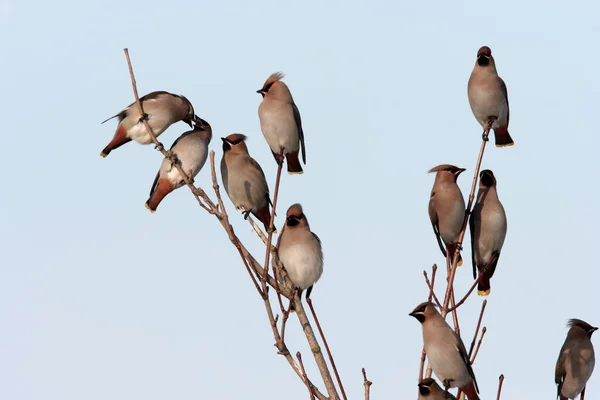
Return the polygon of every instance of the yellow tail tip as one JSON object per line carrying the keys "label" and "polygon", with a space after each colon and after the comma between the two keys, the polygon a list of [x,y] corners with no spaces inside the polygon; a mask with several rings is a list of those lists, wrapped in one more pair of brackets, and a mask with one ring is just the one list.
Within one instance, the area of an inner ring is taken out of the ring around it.
{"label": "yellow tail tip", "polygon": [[295,172],[288,171],[288,174],[291,175],[302,175],[303,173],[303,171]]}
{"label": "yellow tail tip", "polygon": [[101,152],[100,155],[103,159],[104,158],[109,154],[107,154],[103,152]]}
{"label": "yellow tail tip", "polygon": [[149,210],[151,213],[155,213],[156,211],[157,210],[152,210],[147,202],[146,204],[145,202],[145,208]]}
{"label": "yellow tail tip", "polygon": [[505,147],[509,147],[514,146],[514,142],[506,144],[496,144],[496,147],[501,148]]}
{"label": "yellow tail tip", "polygon": [[487,296],[491,293],[491,289],[486,289],[488,290],[478,290],[477,293],[479,296]]}
{"label": "yellow tail tip", "polygon": [[462,266],[463,264],[463,260],[461,259],[457,262],[457,266]]}

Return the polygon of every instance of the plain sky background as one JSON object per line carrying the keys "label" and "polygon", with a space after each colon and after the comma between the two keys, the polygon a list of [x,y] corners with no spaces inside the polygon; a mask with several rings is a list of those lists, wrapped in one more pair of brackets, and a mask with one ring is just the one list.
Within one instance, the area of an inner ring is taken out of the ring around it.
{"label": "plain sky background", "polygon": [[[600,95],[597,43],[600,27],[598,2],[549,1],[536,5],[519,2],[328,2],[160,1],[106,2],[0,0],[2,147],[0,214],[0,398],[9,400],[202,399],[307,399],[306,388],[275,349],[263,306],[236,253],[216,219],[198,207],[185,187],[168,196],[153,216],[143,207],[162,156],[151,147],[130,143],[103,159],[98,155],[113,136],[116,122],[99,123],[134,101],[123,49],[129,47],[141,95],[158,89],[186,95],[215,131],[211,147],[220,161],[222,136],[239,131],[249,136],[249,151],[262,165],[272,188],[277,168],[260,131],[257,110],[261,97],[255,92],[273,71],[283,71],[303,118],[308,162],[303,176],[283,175],[277,225],[290,204],[301,201],[314,231],[323,241],[326,269],[312,295],[350,399],[363,396],[361,368],[366,366],[374,399],[415,398],[422,339],[419,323],[407,314],[428,295],[421,271],[442,260],[426,211],[433,178],[426,170],[443,162],[468,168],[458,181],[466,196],[469,190],[482,132],[468,105],[466,86],[479,46],[489,45],[508,88],[511,111],[510,131],[517,145],[501,149],[489,146],[482,166],[494,170],[508,219],[508,232],[484,319],[488,331],[474,368],[484,400],[495,398],[498,375],[506,374],[502,399],[549,399],[555,396],[554,365],[567,331],[566,319],[576,317],[600,326],[597,304],[598,273],[598,99]],[[302,351],[311,378],[325,391],[296,318],[289,321],[287,338],[290,349]],[[237,234],[260,260],[265,252],[255,233],[225,198]],[[469,345],[482,300],[474,295],[459,312],[464,341]],[[459,297],[472,283],[469,238],[456,282]],[[178,122],[159,138],[168,147],[188,126]],[[600,371],[588,384],[588,398],[600,398]],[[202,188],[211,189],[208,167],[195,180]]]}

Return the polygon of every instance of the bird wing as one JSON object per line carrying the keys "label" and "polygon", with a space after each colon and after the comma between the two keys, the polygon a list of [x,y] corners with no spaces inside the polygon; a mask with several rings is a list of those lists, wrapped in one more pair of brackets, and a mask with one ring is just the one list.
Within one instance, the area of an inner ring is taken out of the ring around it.
{"label": "bird wing", "polygon": [[156,190],[158,186],[158,184],[160,173],[160,169],[159,167],[159,172],[157,172],[156,176],[152,185],[149,196],[151,198],[154,193]]}
{"label": "bird wing", "polygon": [[[267,190],[265,195],[268,203],[272,206],[272,202],[270,198],[269,188],[267,183],[266,182],[266,178],[264,172],[261,167],[259,163],[253,158],[252,157],[248,157],[248,162],[261,173],[262,177],[265,182],[265,186]],[[277,216],[276,212],[274,215]]]}
{"label": "bird wing", "polygon": [[294,117],[296,123],[300,141],[302,154],[302,158],[305,165],[306,163],[305,141],[302,126],[301,117],[298,109],[296,105],[292,101],[292,105]]}
{"label": "bird wing", "polygon": [[[470,360],[463,343],[461,339],[456,334],[457,344],[456,348],[467,368],[467,370],[473,381],[477,393],[479,393],[478,385],[471,364]],[[454,331],[451,332],[455,333]]]}
{"label": "bird wing", "polygon": [[446,253],[445,246],[442,240],[439,230],[439,222],[438,218],[437,213],[433,204],[433,197],[435,196],[435,192],[433,192],[430,199],[429,206],[428,210],[434,233],[435,233],[438,244],[443,255],[446,257]]}
{"label": "bird wing", "polygon": [[501,90],[502,90],[505,100],[506,98],[507,108],[507,123],[509,122],[509,118],[510,110],[508,98],[507,88],[504,81],[503,82],[502,78],[498,77],[498,78],[500,81]]}
{"label": "bird wing", "polygon": [[560,397],[563,382],[566,375],[565,362],[569,354],[569,349],[565,348],[566,342],[561,349],[561,351],[555,367],[555,382],[557,385],[557,398]]}

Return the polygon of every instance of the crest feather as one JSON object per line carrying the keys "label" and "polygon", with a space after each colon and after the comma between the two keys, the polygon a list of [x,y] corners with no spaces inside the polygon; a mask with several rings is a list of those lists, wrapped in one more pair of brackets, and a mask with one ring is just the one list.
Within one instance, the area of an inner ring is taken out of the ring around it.
{"label": "crest feather", "polygon": [[459,170],[460,168],[456,166],[448,164],[442,164],[432,168],[427,172],[429,173],[443,171],[448,171],[453,173]]}
{"label": "crest feather", "polygon": [[264,90],[270,85],[271,85],[276,82],[279,81],[284,78],[285,75],[281,72],[275,72],[268,77],[263,86],[262,90]]}

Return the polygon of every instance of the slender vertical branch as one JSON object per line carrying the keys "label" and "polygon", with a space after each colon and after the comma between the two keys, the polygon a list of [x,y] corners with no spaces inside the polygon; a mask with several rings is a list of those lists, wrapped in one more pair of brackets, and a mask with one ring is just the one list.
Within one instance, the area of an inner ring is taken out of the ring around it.
{"label": "slender vertical branch", "polygon": [[307,298],[307,302],[311,311],[312,315],[314,319],[320,335],[325,347],[337,381],[341,391],[344,400],[348,400],[342,383],[339,375],[337,369],[334,359],[330,350],[319,321],[316,313],[313,306],[311,298]]}
{"label": "slender vertical branch", "polygon": [[[279,160],[277,172],[272,207],[269,225],[266,250],[264,268],[265,272],[265,277],[268,272],[269,266],[269,260],[272,249],[271,248],[272,237],[274,229],[274,217],[276,213],[276,208],[277,204],[280,181],[283,164],[283,160]],[[280,156],[283,157],[284,150],[282,147]],[[279,292],[278,287],[278,283],[276,279],[276,291]]]}
{"label": "slender vertical branch", "polygon": [[310,384],[309,383],[304,366],[302,359],[301,353],[298,351],[296,354],[296,356],[300,365],[302,371],[303,379],[308,389],[311,400],[315,399],[315,395]]}
{"label": "slender vertical branch", "polygon": [[471,364],[473,364],[476,358],[485,335],[487,330],[485,326],[484,326],[482,330],[482,333],[480,338],[475,349],[475,351],[471,360],[470,359]]}
{"label": "slender vertical branch", "polygon": [[481,311],[479,316],[478,321],[474,335],[473,340],[472,340],[468,354],[469,359],[471,358],[479,331],[484,313],[487,305],[487,299],[483,301]]}
{"label": "slender vertical branch", "polygon": [[304,332],[318,367],[328,393],[330,400],[338,400],[339,396],[336,389],[326,362],[314,332],[305,312],[301,299],[297,296],[294,299],[294,308],[298,317],[301,326]]}
{"label": "slender vertical branch", "polygon": [[[504,376],[502,373],[499,378],[499,381],[497,395],[496,400],[500,400],[502,387],[503,386]],[[582,399],[583,400],[583,396]]]}
{"label": "slender vertical branch", "polygon": [[372,382],[367,379],[366,371],[365,368],[362,368],[363,382],[365,394],[365,400],[370,400],[370,388],[372,384]]}

